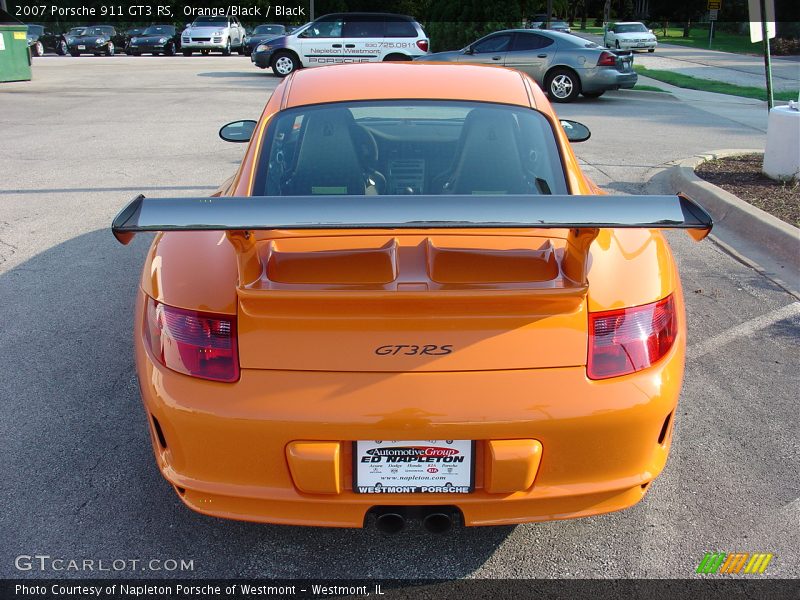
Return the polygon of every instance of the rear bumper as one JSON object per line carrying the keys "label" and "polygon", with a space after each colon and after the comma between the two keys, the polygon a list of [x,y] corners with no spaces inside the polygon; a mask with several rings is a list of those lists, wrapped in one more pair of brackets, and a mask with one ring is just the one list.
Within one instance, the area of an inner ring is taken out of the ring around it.
{"label": "rear bumper", "polygon": [[632,50],[636,50],[655,49],[658,45],[657,41],[647,42],[632,42],[620,40],[620,49]]}
{"label": "rear bumper", "polygon": [[[599,382],[587,380],[584,367],[480,372],[355,373],[243,370],[239,382],[232,384],[213,383],[184,376],[154,365],[141,342],[138,326],[135,346],[138,375],[157,463],[162,473],[189,507],[205,514],[243,520],[313,526],[362,527],[367,512],[375,505],[455,505],[462,511],[466,525],[495,525],[578,517],[624,509],[638,502],[666,463],[671,439],[672,415],[677,404],[683,369],[683,334],[668,355],[655,366],[637,374]],[[357,494],[352,491],[352,441],[362,439],[476,439],[475,491],[470,494]],[[487,492],[487,440],[534,439],[542,443],[541,461],[532,486],[509,493]],[[287,445],[297,440],[338,442],[340,451],[337,467],[339,493],[305,493],[298,490],[287,460]],[[136,322],[141,323],[141,293]]]}
{"label": "rear bumper", "polygon": [[593,92],[622,89],[628,89],[634,87],[638,80],[638,76],[636,72],[622,72],[612,68],[594,68],[582,80],[582,91]]}

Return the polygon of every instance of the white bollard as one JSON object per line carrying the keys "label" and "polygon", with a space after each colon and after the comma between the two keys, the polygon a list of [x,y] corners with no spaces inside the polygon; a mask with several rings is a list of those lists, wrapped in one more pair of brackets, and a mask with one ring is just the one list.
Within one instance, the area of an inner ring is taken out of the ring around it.
{"label": "white bollard", "polygon": [[800,179],[800,111],[797,103],[790,103],[790,106],[775,107],[769,111],[767,140],[762,170],[765,175],[776,180],[783,180]]}

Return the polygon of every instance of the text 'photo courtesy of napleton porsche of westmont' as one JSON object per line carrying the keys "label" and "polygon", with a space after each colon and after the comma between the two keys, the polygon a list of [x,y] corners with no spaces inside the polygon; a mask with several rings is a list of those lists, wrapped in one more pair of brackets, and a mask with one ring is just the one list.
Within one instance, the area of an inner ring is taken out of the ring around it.
{"label": "text 'photo courtesy of napleton porsche of westmont'", "polygon": [[0,0],[0,301],[2,504],[0,523],[0,599],[332,597],[463,598],[798,598],[800,590],[800,4],[787,0],[706,0],[627,2],[599,0],[237,0],[50,1]]}

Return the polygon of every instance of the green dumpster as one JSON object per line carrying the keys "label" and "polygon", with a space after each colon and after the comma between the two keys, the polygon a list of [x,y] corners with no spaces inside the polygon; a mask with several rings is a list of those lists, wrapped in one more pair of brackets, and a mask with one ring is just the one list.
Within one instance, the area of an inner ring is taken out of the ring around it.
{"label": "green dumpster", "polygon": [[0,10],[0,82],[19,81],[30,81],[32,76],[31,67],[31,57],[27,42],[27,26],[14,20],[5,12]]}

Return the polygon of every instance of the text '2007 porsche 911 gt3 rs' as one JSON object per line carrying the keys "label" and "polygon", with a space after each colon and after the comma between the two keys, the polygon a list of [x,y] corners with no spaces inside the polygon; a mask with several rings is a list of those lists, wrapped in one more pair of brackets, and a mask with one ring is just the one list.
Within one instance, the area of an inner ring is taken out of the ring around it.
{"label": "text '2007 porsche 911 gt3 rs'", "polygon": [[189,508],[228,518],[299,525],[361,527],[374,515],[381,530],[398,531],[408,516],[420,517],[430,531],[444,531],[456,520],[468,525],[495,525],[585,516],[623,509],[638,502],[666,463],[682,378],[686,338],[684,306],[676,265],[660,229],[685,228],[699,241],[712,229],[709,215],[685,196],[605,196],[581,171],[568,141],[588,138],[586,127],[557,118],[543,93],[527,75],[507,69],[469,65],[392,63],[326,67],[296,72],[278,85],[259,120],[234,122],[219,130],[224,140],[250,142],[238,172],[212,198],[134,198],[113,221],[113,232],[123,244],[140,231],[157,231],[144,266],[135,315],[135,351],[138,376],[158,467]]}

